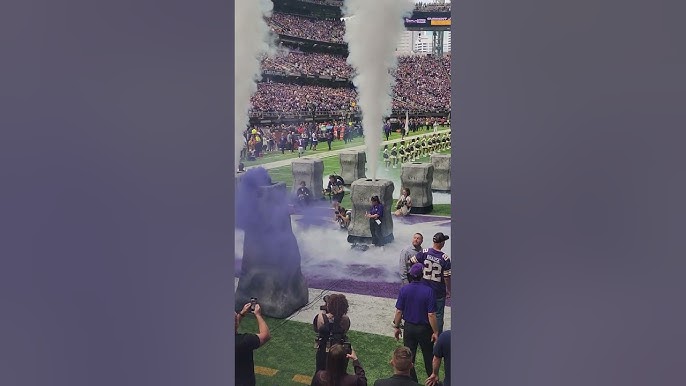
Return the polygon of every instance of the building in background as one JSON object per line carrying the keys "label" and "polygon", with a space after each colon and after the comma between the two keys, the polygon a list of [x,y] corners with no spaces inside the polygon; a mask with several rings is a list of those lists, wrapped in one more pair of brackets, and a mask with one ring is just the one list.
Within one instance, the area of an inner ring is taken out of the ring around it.
{"label": "building in background", "polygon": [[[404,31],[401,37],[398,45],[396,49],[396,54],[399,55],[426,54],[432,53],[433,47],[433,31]],[[451,51],[451,31],[445,31],[443,41],[443,52],[447,53]]]}

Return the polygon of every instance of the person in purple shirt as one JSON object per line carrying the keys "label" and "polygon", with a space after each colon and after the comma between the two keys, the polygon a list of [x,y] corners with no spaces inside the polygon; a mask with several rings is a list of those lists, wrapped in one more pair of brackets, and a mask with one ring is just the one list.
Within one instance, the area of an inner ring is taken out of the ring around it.
{"label": "person in purple shirt", "polygon": [[[412,362],[415,363],[418,345],[421,348],[427,377],[431,375],[432,371],[431,363],[433,352],[433,343],[438,339],[438,327],[436,315],[436,305],[434,292],[431,287],[424,284],[420,281],[425,265],[416,262],[410,269],[407,276],[413,280],[408,284],[402,287],[396,303],[396,310],[393,324],[397,341],[401,335],[400,324],[402,318],[405,322],[403,341],[403,345],[409,348],[412,353]],[[413,365],[410,375],[414,381],[418,381],[416,370]]]}
{"label": "person in purple shirt", "polygon": [[375,246],[380,247],[384,245],[383,237],[381,231],[381,225],[383,221],[384,206],[381,203],[379,197],[375,195],[371,199],[372,205],[369,212],[364,215],[369,219],[370,229],[372,237],[372,242]]}
{"label": "person in purple shirt", "polygon": [[424,267],[422,281],[433,289],[436,297],[436,314],[438,321],[438,329],[439,333],[443,331],[444,317],[444,313],[446,298],[450,298],[450,293],[451,261],[449,256],[441,251],[449,237],[440,232],[434,235],[432,248],[425,249],[409,260],[413,263],[421,263]]}
{"label": "person in purple shirt", "polygon": [[442,360],[444,359],[445,363],[445,374],[442,386],[450,386],[450,360],[451,334],[450,329],[441,333],[434,347],[432,365],[433,369],[431,376],[424,382],[428,386],[433,386],[437,384],[439,380],[438,375]]}

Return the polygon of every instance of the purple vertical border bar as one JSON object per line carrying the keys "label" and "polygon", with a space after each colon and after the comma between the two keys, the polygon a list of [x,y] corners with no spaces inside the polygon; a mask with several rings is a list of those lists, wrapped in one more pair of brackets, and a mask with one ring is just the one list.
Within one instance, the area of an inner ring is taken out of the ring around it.
{"label": "purple vertical border bar", "polygon": [[233,65],[233,1],[195,2],[176,0],[160,1],[6,0],[0,6],[0,386],[234,385],[233,280]]}
{"label": "purple vertical border bar", "polygon": [[684,217],[686,136],[684,26],[685,2],[616,0],[547,1],[485,1],[459,0],[453,2],[453,198],[453,358],[454,384],[474,386],[517,385],[535,386],[686,385],[686,337]]}
{"label": "purple vertical border bar", "polygon": [[[231,160],[229,164],[232,165],[230,172],[231,179],[230,194],[228,199],[231,210],[230,215],[230,222],[232,226],[230,234],[230,241],[231,249],[227,258],[230,262],[227,277],[231,290],[228,294],[229,303],[226,305],[231,314],[230,322],[226,324],[231,328],[228,342],[232,355],[227,367],[229,370],[231,384],[235,384],[235,361],[234,357],[235,353],[235,320],[233,316],[235,305],[235,228],[236,220],[235,215],[236,203],[235,199],[236,195],[236,174],[233,168],[234,162],[235,142],[236,138],[234,124],[235,120],[231,119],[228,126],[231,133],[228,151],[231,153]],[[228,68],[229,74],[229,79],[231,79],[229,105],[228,110],[231,111],[231,117],[233,118],[235,114],[235,94],[234,90],[235,74],[235,36],[241,31],[236,31],[235,14],[235,0],[228,0],[229,10],[227,21],[231,27],[228,38],[230,43],[230,53],[229,58],[230,62]]]}
{"label": "purple vertical border bar", "polygon": [[[455,5],[451,4],[451,9],[451,111],[450,121],[451,125],[451,217],[451,251],[455,251],[451,257],[453,266],[459,259],[458,251],[459,237],[456,233],[455,221],[458,210],[459,201],[455,193],[458,181],[455,157],[456,151],[459,147],[456,142],[458,127],[455,112],[456,112],[455,103],[459,95],[457,90],[456,73],[459,69],[459,64],[455,52],[460,47],[456,43],[455,37],[458,32]],[[456,274],[451,275],[451,330],[457,330],[457,323],[455,318],[459,313],[459,304],[456,300]],[[456,365],[457,360],[453,354],[451,358],[451,363],[443,363],[442,366],[451,366],[451,376],[454,380],[457,366]],[[458,338],[456,333],[451,332],[451,351],[457,347]],[[456,272],[456,268],[452,268],[452,272]]]}

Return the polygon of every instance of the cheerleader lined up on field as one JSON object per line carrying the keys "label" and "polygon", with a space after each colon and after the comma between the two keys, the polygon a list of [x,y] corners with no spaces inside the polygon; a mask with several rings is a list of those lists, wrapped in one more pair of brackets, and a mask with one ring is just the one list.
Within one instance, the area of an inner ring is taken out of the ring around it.
{"label": "cheerleader lined up on field", "polygon": [[390,153],[390,159],[393,166],[391,167],[396,168],[397,168],[397,164],[398,150],[396,145],[395,142],[392,146]]}
{"label": "cheerleader lined up on field", "polygon": [[388,145],[385,145],[383,151],[383,157],[385,164],[385,168],[388,172],[391,162],[389,156],[390,158],[390,156],[388,148]]}

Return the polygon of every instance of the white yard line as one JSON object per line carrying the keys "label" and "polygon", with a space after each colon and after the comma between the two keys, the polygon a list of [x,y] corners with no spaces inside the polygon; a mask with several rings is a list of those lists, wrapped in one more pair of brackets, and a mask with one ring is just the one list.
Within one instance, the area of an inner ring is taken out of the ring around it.
{"label": "white yard line", "polygon": [[[326,291],[324,295],[328,293],[343,293],[347,298],[349,305],[349,310],[348,315],[351,321],[351,330],[361,332],[393,337],[394,330],[391,326],[395,311],[395,299],[384,298],[378,297],[333,291]],[[311,324],[314,317],[319,312],[319,307],[324,304],[322,300],[302,309],[297,313],[291,317],[291,320]],[[444,317],[444,330],[449,330],[451,321],[451,307],[446,307]],[[320,296],[323,290],[309,288],[309,299],[311,301]],[[237,289],[239,279],[235,277],[235,285]]]}

